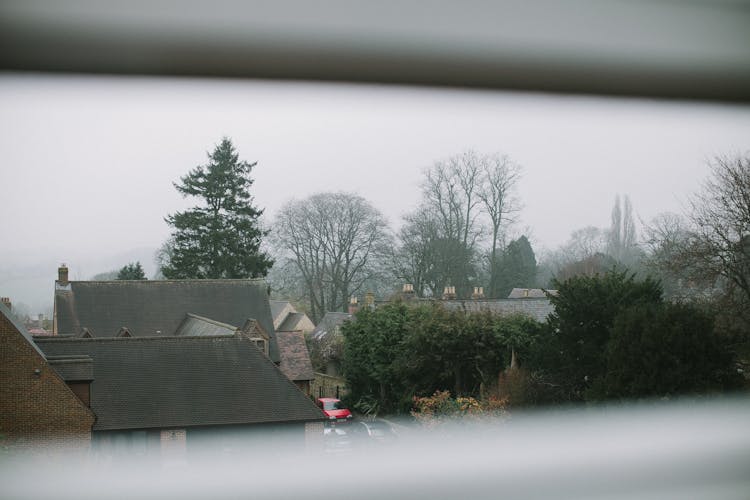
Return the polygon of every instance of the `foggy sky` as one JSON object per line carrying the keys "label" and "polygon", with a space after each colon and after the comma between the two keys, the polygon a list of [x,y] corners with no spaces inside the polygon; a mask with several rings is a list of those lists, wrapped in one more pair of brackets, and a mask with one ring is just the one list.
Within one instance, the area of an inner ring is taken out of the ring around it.
{"label": "foggy sky", "polygon": [[317,191],[354,191],[369,200],[397,227],[403,214],[418,205],[422,172],[434,162],[469,149],[507,154],[524,168],[518,192],[525,207],[516,234],[529,234],[536,251],[561,245],[573,230],[590,225],[607,227],[615,194],[629,194],[637,217],[647,221],[661,211],[682,211],[688,195],[698,189],[708,170],[706,162],[716,155],[750,152],[750,107],[691,103],[481,91],[421,89],[387,86],[213,80],[35,76],[0,74],[0,200],[2,204],[0,260],[0,294],[39,310],[50,306],[57,264],[67,262],[73,279],[84,279],[140,259],[150,276],[154,270],[152,255],[170,233],[163,217],[195,203],[181,198],[171,184],[206,159],[206,155],[223,136],[230,137],[244,160],[255,162],[253,192],[257,206],[266,208],[265,223],[271,227],[276,211],[291,198],[303,198]]}

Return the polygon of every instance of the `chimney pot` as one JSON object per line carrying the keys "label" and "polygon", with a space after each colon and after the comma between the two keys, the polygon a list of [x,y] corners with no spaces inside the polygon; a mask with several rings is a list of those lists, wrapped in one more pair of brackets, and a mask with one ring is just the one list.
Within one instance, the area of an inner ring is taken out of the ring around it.
{"label": "chimney pot", "polygon": [[350,314],[354,314],[358,311],[359,307],[358,303],[358,299],[356,296],[352,296],[350,299],[348,307],[348,313]]}

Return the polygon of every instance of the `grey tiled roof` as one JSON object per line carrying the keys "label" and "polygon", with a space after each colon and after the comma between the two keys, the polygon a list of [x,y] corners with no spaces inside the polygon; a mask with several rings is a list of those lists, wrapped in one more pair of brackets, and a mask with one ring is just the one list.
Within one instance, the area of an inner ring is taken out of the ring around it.
{"label": "grey tiled roof", "polygon": [[188,313],[240,328],[248,318],[255,318],[270,335],[269,354],[272,360],[279,362],[278,346],[276,342],[265,281],[259,280],[142,280],[138,281],[72,281],[65,286],[57,284],[55,292],[55,307],[57,322],[57,333],[78,335],[87,327],[95,338],[114,337],[122,327],[126,327],[134,337],[163,336],[174,334]]}
{"label": "grey tiled roof", "polygon": [[91,407],[97,417],[93,430],[135,429],[309,421],[325,418],[317,408],[250,340],[238,335],[234,336],[65,339],[41,338],[36,340],[39,347],[50,356],[86,355],[94,360],[94,379],[91,385]]}
{"label": "grey tiled roof", "polygon": [[546,321],[548,315],[554,311],[554,307],[547,298],[521,298],[517,299],[460,300],[446,300],[440,301],[446,308],[454,310],[459,309],[469,312],[474,312],[489,311],[495,314],[501,315],[518,314],[524,314],[540,322]]}
{"label": "grey tiled roof", "polygon": [[83,355],[72,355],[68,356],[47,356],[48,362],[61,377],[66,381],[90,381],[94,379],[93,366],[93,361],[89,356]]}
{"label": "grey tiled roof", "polygon": [[545,290],[537,288],[513,288],[508,297],[512,299],[515,298],[546,298],[548,293],[551,295],[557,295],[557,290]]}
{"label": "grey tiled roof", "polygon": [[303,333],[298,331],[277,332],[277,336],[281,357],[280,369],[290,380],[297,381],[314,379],[314,372],[304,338]]}
{"label": "grey tiled roof", "polygon": [[174,333],[177,336],[209,336],[232,335],[239,330],[237,327],[192,314],[188,313],[183,321]]}
{"label": "grey tiled roof", "polygon": [[353,317],[351,314],[340,312],[327,312],[320,321],[311,334],[314,339],[322,338],[329,332],[334,330],[334,329]]}

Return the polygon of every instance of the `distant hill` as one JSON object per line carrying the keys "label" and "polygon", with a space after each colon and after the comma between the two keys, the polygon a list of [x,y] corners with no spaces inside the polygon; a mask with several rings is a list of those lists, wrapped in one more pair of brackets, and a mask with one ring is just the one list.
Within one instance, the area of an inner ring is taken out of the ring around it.
{"label": "distant hill", "polygon": [[140,261],[149,279],[155,275],[156,269],[154,258],[157,247],[140,247],[108,255],[86,255],[82,252],[78,256],[49,255],[50,249],[39,250],[35,256],[10,256],[0,263],[0,296],[9,297],[16,310],[22,314],[28,314],[34,318],[40,312],[51,317],[53,308],[54,281],[57,277],[57,268],[62,263],[66,263],[70,270],[70,280],[88,280],[98,274],[120,269],[128,263]]}

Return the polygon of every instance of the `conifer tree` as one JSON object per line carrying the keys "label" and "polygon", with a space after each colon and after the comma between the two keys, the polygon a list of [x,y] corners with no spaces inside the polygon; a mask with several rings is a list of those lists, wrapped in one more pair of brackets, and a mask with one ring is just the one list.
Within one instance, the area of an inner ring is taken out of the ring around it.
{"label": "conifer tree", "polygon": [[117,275],[116,280],[147,280],[145,273],[139,261],[134,262],[136,263],[130,263],[120,269]]}
{"label": "conifer tree", "polygon": [[166,279],[206,279],[253,278],[265,276],[273,263],[272,259],[260,249],[262,238],[269,234],[260,227],[258,219],[264,211],[254,206],[249,190],[254,181],[250,176],[252,169],[257,163],[241,161],[230,139],[225,137],[208,156],[208,163],[195,168],[173,185],[185,197],[194,197],[200,199],[200,204],[188,210],[170,215],[164,220],[173,228],[172,235],[160,252],[161,270]]}

